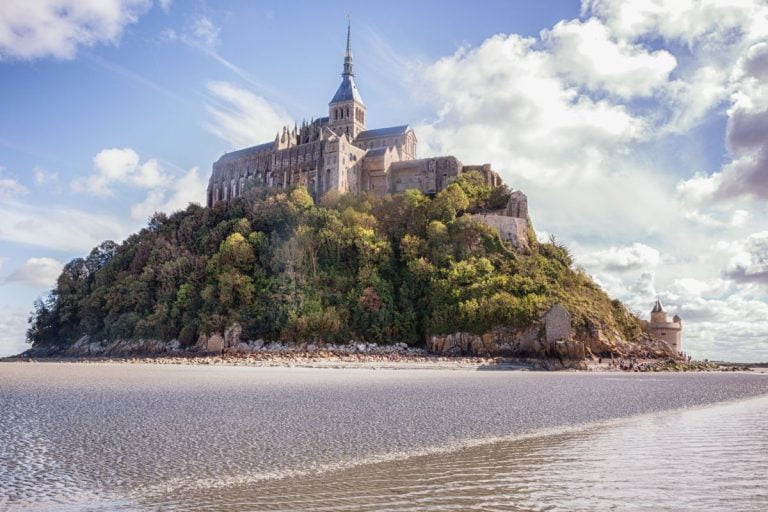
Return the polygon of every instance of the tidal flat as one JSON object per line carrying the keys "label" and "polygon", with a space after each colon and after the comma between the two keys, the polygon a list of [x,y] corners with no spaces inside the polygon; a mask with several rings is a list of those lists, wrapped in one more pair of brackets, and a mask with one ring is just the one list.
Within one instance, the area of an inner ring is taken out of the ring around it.
{"label": "tidal flat", "polygon": [[466,510],[590,510],[615,504],[618,509],[674,510],[704,506],[709,510],[764,510],[768,504],[764,483],[768,470],[768,375],[740,373],[666,373],[662,374],[514,372],[458,370],[385,370],[46,363],[3,363],[0,372],[0,510]]}

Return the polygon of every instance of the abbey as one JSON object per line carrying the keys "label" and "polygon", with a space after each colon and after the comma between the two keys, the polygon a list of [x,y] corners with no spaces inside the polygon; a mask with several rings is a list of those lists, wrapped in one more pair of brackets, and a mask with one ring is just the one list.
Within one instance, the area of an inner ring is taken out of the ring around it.
{"label": "abbey", "polygon": [[225,154],[214,163],[207,191],[207,206],[238,197],[249,184],[284,188],[296,184],[304,184],[316,199],[331,191],[342,193],[373,193],[379,195],[402,192],[408,189],[417,189],[428,194],[436,193],[447,186],[459,173],[472,170],[481,172],[488,184],[494,186],[501,185],[501,179],[489,164],[466,166],[453,156],[445,156],[417,159],[417,137],[408,124],[368,130],[366,124],[366,107],[355,82],[350,37],[350,28],[348,24],[346,46],[341,83],[329,104],[328,116],[292,128],[284,127],[272,141]]}

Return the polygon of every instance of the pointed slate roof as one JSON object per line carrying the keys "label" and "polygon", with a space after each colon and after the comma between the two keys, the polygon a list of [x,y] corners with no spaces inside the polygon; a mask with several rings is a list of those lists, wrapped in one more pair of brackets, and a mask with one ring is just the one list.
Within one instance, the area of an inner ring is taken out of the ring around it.
{"label": "pointed slate roof", "polygon": [[351,25],[348,21],[347,42],[342,77],[342,81],[329,104],[353,100],[363,105],[364,103],[354,80],[353,63],[351,48]]}
{"label": "pointed slate roof", "polygon": [[660,312],[664,312],[664,310],[662,304],[661,304],[659,299],[657,297],[657,299],[654,306],[652,310],[653,313]]}

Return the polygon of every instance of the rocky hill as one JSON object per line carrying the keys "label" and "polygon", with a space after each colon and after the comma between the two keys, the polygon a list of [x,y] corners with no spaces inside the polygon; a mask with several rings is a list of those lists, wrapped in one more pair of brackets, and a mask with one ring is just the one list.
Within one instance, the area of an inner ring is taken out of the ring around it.
{"label": "rocky hill", "polygon": [[468,173],[432,198],[412,190],[402,195],[383,197],[327,196],[317,205],[303,187],[282,191],[253,188],[231,203],[204,208],[194,205],[169,217],[156,213],[145,229],[120,243],[104,242],[89,255],[67,263],[48,299],[37,302],[28,333],[32,354],[79,354],[122,355],[131,351],[212,351],[250,340],[321,344],[359,342],[386,344],[404,343],[450,354],[549,356],[570,359],[607,355],[668,356],[666,346],[644,334],[640,321],[617,300],[612,300],[583,272],[574,268],[568,250],[554,240],[538,243],[529,222],[525,234],[517,223],[513,240],[482,219],[507,207],[511,194],[506,187],[489,188],[476,173]]}

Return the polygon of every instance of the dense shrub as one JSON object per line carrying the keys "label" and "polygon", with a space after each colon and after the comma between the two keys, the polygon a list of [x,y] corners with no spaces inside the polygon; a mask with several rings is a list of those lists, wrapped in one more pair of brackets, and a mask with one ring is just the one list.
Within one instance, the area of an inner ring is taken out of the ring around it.
{"label": "dense shrub", "polygon": [[326,196],[319,207],[301,186],[287,191],[252,189],[233,202],[206,209],[195,205],[170,216],[155,214],[146,228],[119,244],[104,242],[85,259],[76,259],[66,265],[48,299],[36,303],[27,337],[36,346],[71,344],[85,333],[97,339],[151,337],[193,343],[201,333],[220,332],[235,321],[241,324],[244,336],[301,341],[334,341],[361,340],[420,344],[428,334],[461,331],[481,333],[496,325],[528,326],[553,302],[563,302],[578,322],[614,326],[630,337],[639,332],[639,322],[620,303],[611,301],[584,273],[574,270],[568,249],[553,240],[545,244],[534,243],[531,254],[518,254],[491,229],[463,214],[497,206],[509,193],[505,187],[491,189],[470,172],[432,198],[413,190],[393,197]]}

